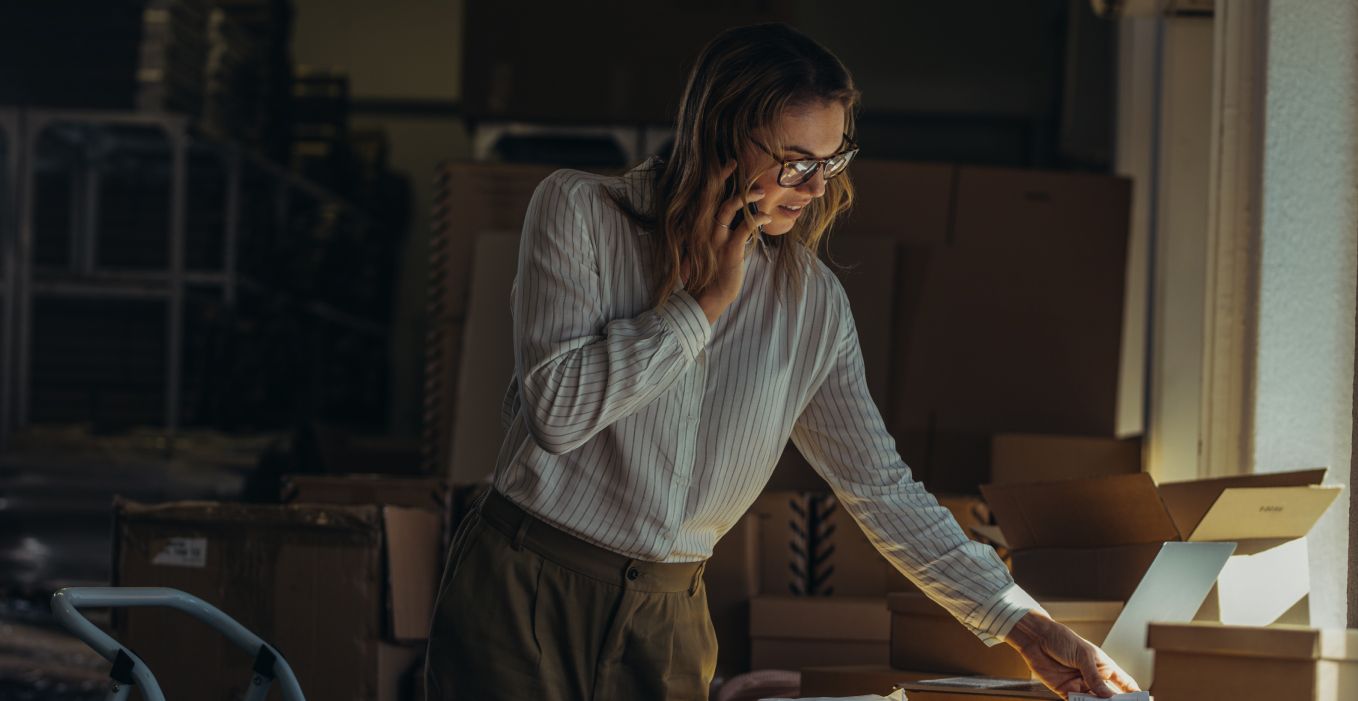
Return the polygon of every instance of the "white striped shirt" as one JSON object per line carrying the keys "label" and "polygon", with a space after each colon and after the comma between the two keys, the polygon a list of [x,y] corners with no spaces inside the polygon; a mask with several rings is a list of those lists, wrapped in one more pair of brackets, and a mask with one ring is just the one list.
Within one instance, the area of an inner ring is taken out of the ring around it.
{"label": "white striped shirt", "polygon": [[[858,337],[845,293],[832,271],[805,250],[760,242],[761,255],[749,255],[741,294],[713,325],[682,286],[661,307],[653,308],[655,236],[632,223],[609,199],[605,188],[625,192],[643,211],[648,205],[652,161],[618,178],[558,170],[538,185],[524,223],[512,300],[515,370],[504,408],[508,431],[497,460],[493,486],[509,499],[558,528],[614,552],[647,561],[684,562],[709,558],[718,539],[735,525],[764,488],[789,438],[824,478],[882,555],[989,644],[997,642],[1035,603],[1019,588],[991,548],[969,540],[951,515],[911,475],[868,392]],[[808,269],[800,293],[775,292],[777,255],[800,251]]]}

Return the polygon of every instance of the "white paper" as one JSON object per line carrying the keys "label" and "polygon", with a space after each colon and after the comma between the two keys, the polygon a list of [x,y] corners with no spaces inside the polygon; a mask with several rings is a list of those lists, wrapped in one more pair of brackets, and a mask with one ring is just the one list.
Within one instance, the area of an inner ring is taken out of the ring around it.
{"label": "white paper", "polygon": [[166,543],[162,549],[152,559],[151,563],[155,565],[197,568],[202,568],[206,566],[207,554],[207,538],[197,538],[172,537]]}
{"label": "white paper", "polygon": [[[908,701],[908,700],[903,690],[898,689],[885,697],[877,695],[864,695],[849,697],[799,697],[801,701]],[[762,701],[785,701],[787,699],[769,698],[759,700]]]}
{"label": "white paper", "polygon": [[1107,700],[1095,695],[1076,692],[1068,694],[1068,701],[1150,701],[1150,697],[1149,692],[1143,691],[1117,694]]}

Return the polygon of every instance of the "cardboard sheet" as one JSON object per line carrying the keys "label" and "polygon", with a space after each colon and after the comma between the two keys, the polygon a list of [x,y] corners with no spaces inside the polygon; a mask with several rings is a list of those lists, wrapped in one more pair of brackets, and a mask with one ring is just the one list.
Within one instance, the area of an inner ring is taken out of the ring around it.
{"label": "cardboard sheet", "polygon": [[467,339],[461,357],[452,439],[450,464],[444,466],[449,479],[455,486],[479,482],[492,472],[504,436],[499,409],[514,371],[513,335],[511,309],[511,291],[516,272],[519,235],[514,233],[483,233],[477,238],[465,334]]}
{"label": "cardboard sheet", "polygon": [[1185,622],[1191,620],[1202,604],[1234,550],[1234,543],[1171,543],[1163,545],[1160,553],[1125,606],[1101,647],[1113,659],[1143,688],[1150,688],[1154,681],[1153,655],[1146,645],[1148,625],[1152,622]]}

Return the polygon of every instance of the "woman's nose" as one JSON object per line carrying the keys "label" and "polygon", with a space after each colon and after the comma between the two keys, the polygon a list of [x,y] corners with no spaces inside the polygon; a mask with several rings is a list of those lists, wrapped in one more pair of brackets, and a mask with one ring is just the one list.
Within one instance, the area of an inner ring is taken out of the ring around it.
{"label": "woman's nose", "polygon": [[807,195],[817,198],[822,196],[825,192],[826,186],[823,169],[817,169],[817,172],[808,180],[796,189]]}

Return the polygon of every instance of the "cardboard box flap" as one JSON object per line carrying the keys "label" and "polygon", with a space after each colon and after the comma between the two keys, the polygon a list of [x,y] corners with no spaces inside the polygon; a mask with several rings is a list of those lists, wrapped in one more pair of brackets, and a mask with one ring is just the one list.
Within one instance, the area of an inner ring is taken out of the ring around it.
{"label": "cardboard box flap", "polygon": [[1162,501],[1152,478],[1145,473],[1089,479],[1054,482],[982,485],[981,491],[990,506],[1007,541],[1013,550],[1041,547],[1086,547],[1178,541],[1180,536]]}
{"label": "cardboard box flap", "polygon": [[173,523],[208,531],[217,531],[239,526],[257,527],[266,524],[270,529],[342,531],[352,532],[358,540],[376,540],[380,531],[380,517],[376,506],[308,505],[268,505],[228,502],[184,501],[153,504],[144,504],[127,500],[119,500],[114,504],[118,520],[129,523],[146,522]]}
{"label": "cardboard box flap", "polygon": [[879,641],[890,641],[890,615],[884,599],[879,597],[850,597],[846,596],[822,597],[758,596],[751,600],[750,617],[750,633],[752,638],[784,638],[816,640]]}
{"label": "cardboard box flap", "polygon": [[1187,540],[1193,541],[1233,541],[1257,539],[1292,539],[1304,537],[1343,490],[1337,486],[1316,486],[1228,489],[1224,491]]}
{"label": "cardboard box flap", "polygon": [[1278,659],[1358,661],[1358,630],[1320,629],[1287,625],[1277,625],[1265,627],[1234,626],[1209,622],[1178,624],[1152,623],[1149,628],[1148,645],[1151,649],[1189,653]]}
{"label": "cardboard box flap", "polygon": [[1192,534],[1202,521],[1222,493],[1227,489],[1241,488],[1295,487],[1321,484],[1327,471],[1322,468],[1300,471],[1259,474],[1166,483],[1159,486],[1160,495],[1181,534]]}
{"label": "cardboard box flap", "polygon": [[386,555],[388,589],[387,600],[391,636],[397,640],[421,640],[426,638],[432,617],[441,560],[441,532],[442,524],[440,515],[424,509],[389,506],[382,508],[387,542]]}

